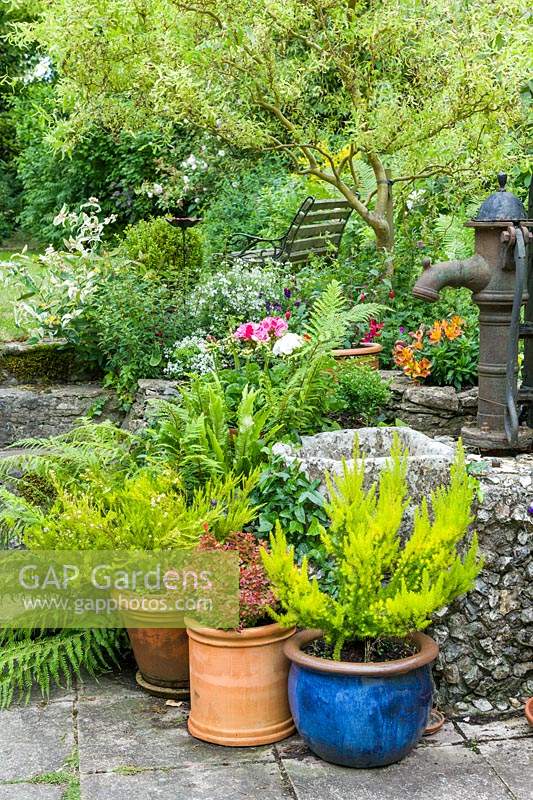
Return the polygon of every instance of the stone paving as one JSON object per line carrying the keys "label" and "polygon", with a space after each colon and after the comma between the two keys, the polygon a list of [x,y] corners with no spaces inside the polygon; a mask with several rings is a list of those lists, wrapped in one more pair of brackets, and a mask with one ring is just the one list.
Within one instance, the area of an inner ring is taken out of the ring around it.
{"label": "stone paving", "polygon": [[424,739],[407,760],[387,768],[371,770],[349,770],[317,760],[296,736],[274,746],[255,748],[224,748],[199,742],[188,735],[186,728],[188,704],[171,706],[136,689],[132,671],[82,682],[71,691],[56,691],[47,704],[35,698],[29,706],[15,706],[0,713],[0,800],[256,800],[436,800],[533,800],[533,736],[522,715],[480,724],[465,720],[448,722],[439,734]]}

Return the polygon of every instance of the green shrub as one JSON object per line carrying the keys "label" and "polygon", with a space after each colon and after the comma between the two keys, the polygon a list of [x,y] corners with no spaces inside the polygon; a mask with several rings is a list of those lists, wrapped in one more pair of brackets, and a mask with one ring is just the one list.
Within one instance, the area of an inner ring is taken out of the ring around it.
{"label": "green shrub", "polygon": [[319,489],[320,483],[318,479],[311,480],[302,470],[298,461],[288,465],[280,457],[273,457],[259,477],[259,482],[252,495],[252,500],[261,510],[251,529],[259,539],[273,531],[277,520],[282,524],[290,544],[294,546],[298,560],[306,556],[316,561],[320,559],[320,527],[329,524],[324,507],[325,500]]}
{"label": "green shrub", "polygon": [[220,539],[250,523],[256,513],[248,499],[257,476],[251,475],[244,482],[228,472],[224,477],[212,479],[191,493],[187,492],[178,473],[160,463],[156,472],[148,468],[140,469],[130,476],[96,470],[76,489],[56,485],[56,496],[47,509],[0,489],[2,507],[0,518],[4,525],[17,522],[22,513],[24,522],[21,538],[23,544],[31,550],[99,550],[106,549],[129,550],[190,549],[196,546],[206,526]]}
{"label": "green shrub", "polygon": [[192,228],[187,229],[184,238],[181,230],[172,226],[163,218],[159,217],[141,221],[125,229],[123,241],[120,246],[125,255],[141,265],[143,275],[148,278],[155,278],[171,286],[174,290],[186,293],[196,284],[202,272],[203,256],[201,238],[197,230]]}
{"label": "green shrub", "polygon": [[382,411],[390,401],[391,395],[388,383],[382,379],[378,371],[366,365],[359,365],[355,362],[349,360],[339,366],[337,374],[338,387],[337,392],[343,410],[360,419],[364,424],[369,425],[378,421]]}
{"label": "green shrub", "polygon": [[368,490],[364,489],[365,467],[356,450],[352,467],[344,462],[342,475],[328,481],[330,498],[325,508],[332,525],[322,531],[322,547],[333,562],[335,592],[324,592],[316,577],[310,578],[307,558],[297,567],[293,547],[288,547],[286,537],[279,524],[271,540],[271,553],[263,552],[264,564],[284,613],[274,616],[284,625],[321,629],[328,644],[333,646],[333,658],[340,659],[344,642],[385,637],[403,637],[430,624],[433,613],[470,589],[482,566],[475,537],[462,558],[457,548],[465,536],[472,521],[471,509],[476,482],[467,475],[462,447],[458,449],[449,485],[439,487],[416,509],[410,536],[404,540],[399,531],[407,505],[407,454],[396,437],[390,461],[380,474],[379,483]]}
{"label": "green shrub", "polygon": [[183,335],[183,320],[175,308],[173,292],[167,285],[139,277],[135,270],[130,267],[122,271],[116,271],[103,280],[91,302],[90,315],[93,327],[93,340],[97,345],[100,359],[106,374],[106,384],[114,388],[126,406],[133,401],[138,379],[162,377],[164,367],[164,351]]}

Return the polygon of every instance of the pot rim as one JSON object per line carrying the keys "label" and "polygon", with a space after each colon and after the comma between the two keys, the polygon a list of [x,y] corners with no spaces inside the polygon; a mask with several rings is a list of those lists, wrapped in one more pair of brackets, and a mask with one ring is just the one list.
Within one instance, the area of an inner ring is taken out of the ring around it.
{"label": "pot rim", "polygon": [[439,650],[437,643],[429,636],[420,632],[412,633],[409,638],[418,646],[418,652],[404,658],[381,662],[370,663],[338,661],[317,657],[303,652],[302,648],[312,641],[321,638],[323,634],[320,629],[306,629],[299,632],[285,643],[284,648],[285,655],[296,665],[318,672],[366,677],[380,677],[403,674],[427,665],[436,660]]}
{"label": "pot rim", "polygon": [[204,627],[195,624],[193,620],[186,619],[188,637],[198,641],[209,642],[214,646],[233,647],[269,644],[274,641],[280,641],[293,636],[296,627],[286,628],[275,622],[255,627],[229,631]]}
{"label": "pot rim", "polygon": [[533,726],[533,697],[531,697],[526,701],[525,708],[525,714],[528,721],[531,726]]}
{"label": "pot rim", "polygon": [[376,343],[369,342],[367,343],[361,343],[357,348],[337,349],[332,350],[332,355],[337,357],[352,356],[367,356],[381,353],[383,350],[383,345]]}

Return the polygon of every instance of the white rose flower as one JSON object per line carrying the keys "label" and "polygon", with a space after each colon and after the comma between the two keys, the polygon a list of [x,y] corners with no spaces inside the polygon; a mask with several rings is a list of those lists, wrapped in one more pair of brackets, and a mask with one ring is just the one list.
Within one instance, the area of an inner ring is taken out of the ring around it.
{"label": "white rose flower", "polygon": [[289,332],[278,339],[275,343],[272,351],[274,355],[291,355],[295,350],[300,348],[304,343],[304,338],[297,334]]}

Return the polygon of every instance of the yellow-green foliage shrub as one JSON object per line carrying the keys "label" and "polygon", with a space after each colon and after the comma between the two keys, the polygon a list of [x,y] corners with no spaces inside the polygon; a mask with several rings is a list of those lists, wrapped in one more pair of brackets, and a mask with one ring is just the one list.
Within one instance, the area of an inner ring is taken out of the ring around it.
{"label": "yellow-green foliage shrub", "polygon": [[400,536],[399,529],[409,500],[406,481],[407,455],[396,438],[388,465],[382,470],[379,481],[368,490],[364,489],[364,462],[356,451],[353,467],[344,462],[342,474],[334,480],[328,477],[329,501],[325,506],[332,525],[321,529],[322,546],[332,562],[335,590],[328,594],[322,590],[316,578],[310,577],[307,559],[299,566],[295,563],[293,546],[289,547],[279,524],[271,540],[271,553],[263,552],[265,566],[283,611],[275,617],[283,624],[322,629],[327,642],[334,647],[334,658],[339,659],[345,641],[384,637],[403,637],[430,624],[432,614],[469,589],[481,569],[476,534],[462,558],[457,548],[473,520],[471,510],[476,482],[467,475],[462,448],[459,444],[448,485],[438,487],[415,511],[411,534],[405,540]]}

